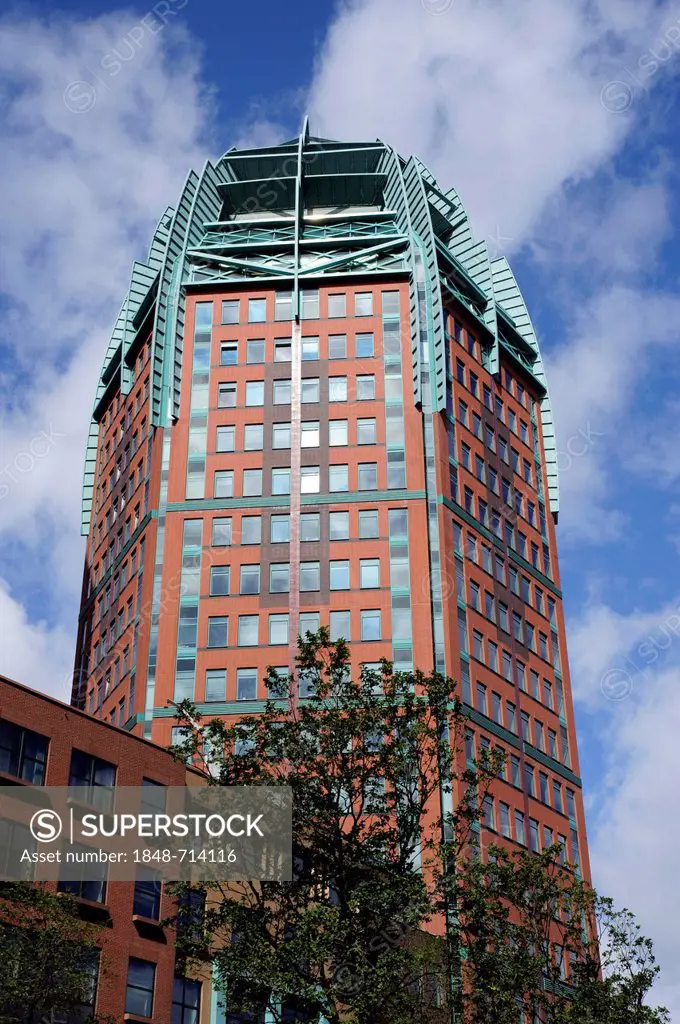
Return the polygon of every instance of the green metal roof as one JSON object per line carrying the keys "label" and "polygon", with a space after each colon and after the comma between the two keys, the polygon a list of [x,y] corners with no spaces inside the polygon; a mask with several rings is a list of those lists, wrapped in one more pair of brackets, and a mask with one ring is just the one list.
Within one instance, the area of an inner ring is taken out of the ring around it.
{"label": "green metal roof", "polygon": [[490,260],[485,240],[475,240],[465,209],[455,189],[444,190],[418,158],[405,159],[382,141],[344,143],[310,136],[306,121],[300,136],[279,145],[249,150],[229,150],[214,165],[208,161],[200,174],[190,171],[176,209],[168,208],[158,223],[146,261],[133,264],[130,285],[115,324],[102,368],[88,440],[82,503],[82,531],[87,534],[91,515],[99,416],[119,375],[124,394],[130,389],[132,372],[126,357],[152,311],[152,427],[169,425],[178,416],[186,288],[247,281],[275,282],[292,291],[297,310],[300,288],[321,277],[343,278],[359,274],[407,275],[410,287],[410,323],[414,401],[422,404],[424,372],[430,383],[430,407],[437,412],[446,407],[446,371],[443,293],[469,310],[485,328],[492,372],[498,372],[500,347],[506,348],[545,388],[541,404],[551,511],[559,509],[556,447],[551,409],[539,345],[519,287],[505,258]]}

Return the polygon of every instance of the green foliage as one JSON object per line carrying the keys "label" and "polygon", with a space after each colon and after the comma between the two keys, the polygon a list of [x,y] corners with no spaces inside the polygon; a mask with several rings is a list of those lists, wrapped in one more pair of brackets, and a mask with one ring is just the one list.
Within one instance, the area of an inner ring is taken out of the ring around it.
{"label": "green foliage", "polygon": [[[295,874],[293,883],[208,883],[204,929],[178,937],[180,961],[213,957],[232,1012],[268,1009],[278,1021],[294,1008],[312,1021],[322,1016],[332,1024],[414,1024],[452,1020],[459,1024],[517,1024],[523,1007],[531,1020],[554,1024],[664,1024],[668,1015],[643,1004],[657,971],[649,941],[639,936],[631,917],[619,914],[559,861],[558,849],[538,855],[492,847],[479,856],[480,809],[502,766],[503,756],[495,753],[472,769],[461,769],[465,716],[452,680],[435,673],[394,673],[390,664],[352,680],[347,644],[331,642],[326,629],[300,640],[295,679],[283,682],[269,669],[269,699],[263,712],[230,725],[216,720],[204,723],[189,702],[177,709],[187,739],[176,756],[202,761],[209,784],[287,786],[292,789]],[[440,790],[454,793],[454,812],[442,820]],[[312,697],[292,700],[301,680]],[[561,962],[574,961],[567,985]]]}
{"label": "green foliage", "polygon": [[80,919],[75,901],[71,897],[53,894],[41,886],[24,883],[5,884],[0,888],[0,1024],[14,1024],[18,1021],[37,1021],[55,1014],[70,1014],[88,1003],[92,990],[92,958],[98,954],[96,944],[98,929]]}

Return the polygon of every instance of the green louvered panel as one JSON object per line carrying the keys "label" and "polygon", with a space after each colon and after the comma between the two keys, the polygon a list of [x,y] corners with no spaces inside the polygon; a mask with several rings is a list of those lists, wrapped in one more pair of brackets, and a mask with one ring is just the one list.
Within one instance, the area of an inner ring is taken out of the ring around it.
{"label": "green louvered panel", "polygon": [[497,343],[498,331],[491,264],[489,257],[487,244],[484,239],[465,248],[461,244],[454,253],[457,259],[463,264],[469,275],[475,283],[485,294],[488,300],[485,308],[481,313],[482,319],[493,336],[495,341],[491,353],[490,369],[493,374],[498,371],[498,347]]}
{"label": "green louvered panel", "polygon": [[225,181],[222,175],[209,160],[204,168],[190,208],[181,259],[182,265],[179,285],[176,290],[175,303],[175,316],[173,366],[171,404],[173,417],[179,417],[179,411],[186,300],[185,291],[181,286],[184,261],[187,249],[198,246],[205,232],[205,224],[218,219],[223,203],[217,186]]}
{"label": "green louvered panel", "polygon": [[409,204],[413,229],[422,243],[425,260],[425,269],[429,282],[431,320],[428,333],[434,362],[434,376],[431,399],[433,411],[440,411],[446,407],[446,370],[444,322],[435,239],[425,186],[416,159],[410,158],[404,170],[404,178]]}
{"label": "green louvered panel", "polygon": [[384,193],[384,203],[386,207],[395,211],[399,230],[409,238],[410,273],[409,288],[412,368],[414,399],[416,404],[422,404],[421,359],[418,325],[418,307],[415,271],[414,234],[400,159],[397,153],[389,147],[385,147],[385,154],[378,169],[387,175]]}
{"label": "green louvered panel", "polygon": [[122,352],[121,369],[121,390],[124,395],[128,394],[132,385],[133,375],[132,368],[126,364],[126,355],[135,336],[134,318],[147,297],[151,288],[155,285],[159,271],[143,263],[135,262],[133,266],[128,296],[128,305]]}
{"label": "green louvered panel", "polygon": [[88,536],[91,520],[96,469],[99,429],[99,424],[92,418],[89,430],[86,449],[81,506],[81,536]]}
{"label": "green louvered panel", "polygon": [[147,259],[147,263],[149,267],[157,272],[161,269],[166,253],[170,228],[175,211],[173,207],[167,207],[157,226],[149,251]]}
{"label": "green louvered panel", "polygon": [[538,356],[532,370],[536,377],[547,390],[541,402],[541,418],[544,442],[550,509],[556,515],[559,511],[559,489],[557,449],[554,424],[546,378],[539,346],[525,302],[513,273],[505,257],[501,257],[491,262],[494,290],[496,301],[512,319],[518,332]]}
{"label": "green louvered panel", "polygon": [[170,228],[165,256],[160,273],[153,334],[151,388],[152,399],[151,420],[154,426],[165,425],[166,416],[169,410],[163,407],[163,399],[169,385],[170,368],[167,364],[172,342],[174,327],[174,319],[171,315],[175,296],[171,295],[171,284],[177,289],[180,276],[175,273],[175,266],[183,252],[188,225],[189,217],[199,180],[197,173],[192,170],[188,176]]}

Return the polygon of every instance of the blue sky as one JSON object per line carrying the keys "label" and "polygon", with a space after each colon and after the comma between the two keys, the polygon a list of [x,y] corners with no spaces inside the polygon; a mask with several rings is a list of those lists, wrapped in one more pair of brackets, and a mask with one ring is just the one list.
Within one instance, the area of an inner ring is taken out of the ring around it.
{"label": "blue sky", "polygon": [[661,994],[680,1019],[677,859],[680,702],[680,429],[680,295],[678,87],[680,64],[680,8],[654,0],[362,0],[331,5],[310,2],[229,4],[192,0],[120,6],[113,0],[63,0],[49,7],[11,6],[0,19],[0,441],[4,468],[0,474],[0,672],[66,697],[84,552],[79,530],[79,495],[85,435],[94,388],[112,322],[127,283],[131,259],[143,257],[155,219],[176,197],[188,169],[234,145],[260,145],[296,134],[306,111],[314,133],[345,139],[382,137],[406,153],[417,152],[444,185],[458,188],[478,235],[512,260],[541,339],[557,423],[563,501],[558,534],[593,865],[598,886],[632,908],[656,942],[665,973]]}

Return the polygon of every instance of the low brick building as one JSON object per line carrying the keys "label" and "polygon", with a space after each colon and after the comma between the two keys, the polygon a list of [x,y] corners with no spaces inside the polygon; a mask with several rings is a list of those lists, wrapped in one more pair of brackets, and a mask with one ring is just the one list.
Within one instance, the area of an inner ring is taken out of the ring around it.
{"label": "low brick building", "polygon": [[[0,785],[49,786],[87,785],[94,786],[180,786],[199,782],[199,776],[163,748],[0,675]],[[82,917],[102,923],[101,954],[93,982],[90,1012],[118,1021],[133,1020],[167,1024],[204,1024],[217,1018],[211,1010],[210,984],[176,977],[173,933],[159,923],[173,913],[172,901],[160,884],[143,878],[135,882],[98,881],[59,883],[77,898]],[[0,871],[16,843],[22,841],[9,822],[0,820]],[[57,883],[45,883],[56,889]]]}

